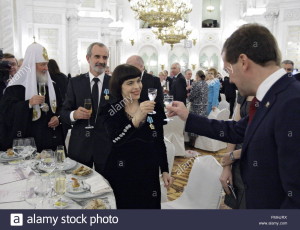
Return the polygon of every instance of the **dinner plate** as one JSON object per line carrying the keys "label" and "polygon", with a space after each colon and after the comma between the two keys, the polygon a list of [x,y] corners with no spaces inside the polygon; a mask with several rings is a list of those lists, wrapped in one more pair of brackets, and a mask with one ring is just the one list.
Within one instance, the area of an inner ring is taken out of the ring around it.
{"label": "dinner plate", "polygon": [[89,191],[81,193],[76,193],[78,194],[71,193],[67,191],[66,192],[64,195],[67,197],[71,198],[72,199],[85,199],[97,197],[101,196],[103,194],[110,192],[112,192],[112,189],[108,187],[108,188],[102,190],[101,192],[97,193],[94,194]]}
{"label": "dinner plate", "polygon": [[0,155],[0,161],[4,162],[18,160],[23,158],[20,156],[15,155],[13,156],[8,156],[6,152],[1,152]]}
{"label": "dinner plate", "polygon": [[80,186],[75,188],[72,186],[72,182],[71,182],[67,184],[67,190],[65,190],[69,193],[74,194],[85,193],[89,192],[89,190],[88,186],[81,185],[83,184],[81,183],[80,182]]}
{"label": "dinner plate", "polygon": [[62,170],[65,171],[69,170],[73,168],[77,165],[77,162],[69,158],[66,158],[65,163],[64,161]]}
{"label": "dinner plate", "polygon": [[[110,209],[110,206],[107,200],[108,199],[103,199],[99,198],[97,199],[93,199],[87,202],[85,206],[83,206],[83,209]],[[96,200],[97,204],[95,202]]]}
{"label": "dinner plate", "polygon": [[60,200],[62,201],[55,201],[53,205],[55,208],[59,209],[63,209],[68,207],[69,205],[69,201],[64,199]]}

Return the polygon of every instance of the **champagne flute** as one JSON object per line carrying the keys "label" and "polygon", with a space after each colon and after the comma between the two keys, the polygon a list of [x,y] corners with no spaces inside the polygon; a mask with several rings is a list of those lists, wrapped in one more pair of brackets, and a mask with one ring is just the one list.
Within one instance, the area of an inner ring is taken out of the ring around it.
{"label": "champagne flute", "polygon": [[[54,99],[51,103],[51,109],[54,114],[56,113],[57,105],[56,99],[55,101]],[[52,138],[57,138],[56,134],[55,133],[55,126],[53,129],[54,133],[53,131],[54,135],[53,134]]]}
{"label": "champagne flute", "polygon": [[[45,98],[46,92],[46,83],[38,83],[39,93],[40,96],[44,96]],[[39,107],[42,108],[45,106],[45,103],[44,103]]]}
{"label": "champagne flute", "polygon": [[58,147],[57,145],[57,149],[55,154],[56,164],[59,170],[62,170],[64,165],[65,159],[66,158],[65,155],[64,147],[63,145],[59,145]]}
{"label": "champagne flute", "polygon": [[[92,100],[90,99],[84,99],[84,108],[88,110],[89,110],[90,114],[92,114]],[[85,129],[93,129],[94,127],[90,125],[90,119],[88,119],[88,126],[85,127]]]}
{"label": "champagne flute", "polygon": [[[148,96],[150,100],[150,101],[154,101],[157,95],[157,89],[153,88],[149,88],[148,91]],[[152,111],[154,112],[147,113],[150,114],[156,114],[156,111]]]}
{"label": "champagne flute", "polygon": [[62,198],[66,191],[66,177],[65,173],[61,171],[61,172],[58,173],[55,178],[55,193],[59,195],[59,199],[55,202],[55,206],[58,206],[61,210],[64,207],[66,207],[66,205]]}
{"label": "champagne flute", "polygon": [[[173,96],[171,95],[165,95],[164,98],[164,104],[165,106],[172,105],[173,101]],[[174,119],[166,118],[167,119],[163,119],[168,122],[169,121],[173,120]]]}

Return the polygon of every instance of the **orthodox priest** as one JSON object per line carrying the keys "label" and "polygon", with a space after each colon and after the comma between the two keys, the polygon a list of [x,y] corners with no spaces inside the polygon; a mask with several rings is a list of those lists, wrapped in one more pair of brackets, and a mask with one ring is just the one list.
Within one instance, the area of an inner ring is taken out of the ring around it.
{"label": "orthodox priest", "polygon": [[63,145],[63,140],[62,131],[58,115],[62,102],[61,95],[59,89],[51,79],[48,70],[48,57],[46,49],[38,43],[33,43],[26,50],[24,61],[22,66],[9,83],[5,91],[2,99],[0,103],[0,118],[4,124],[4,134],[1,141],[2,147],[4,149],[12,147],[13,139],[18,138],[34,137],[38,153],[44,149],[56,149],[57,145]]}

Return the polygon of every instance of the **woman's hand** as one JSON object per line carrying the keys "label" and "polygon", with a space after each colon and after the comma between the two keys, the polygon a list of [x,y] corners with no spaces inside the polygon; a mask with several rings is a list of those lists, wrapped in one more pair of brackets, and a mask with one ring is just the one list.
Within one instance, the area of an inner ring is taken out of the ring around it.
{"label": "woman's hand", "polygon": [[169,175],[169,173],[165,172],[163,172],[162,177],[164,183],[164,187],[168,188],[167,189],[173,184],[174,178]]}
{"label": "woman's hand", "polygon": [[140,110],[141,114],[145,116],[149,113],[154,111],[154,108],[156,103],[153,101],[145,101],[141,103],[140,104]]}
{"label": "woman's hand", "polygon": [[153,112],[156,103],[153,101],[145,101],[141,103],[137,111],[132,120],[133,125],[137,128],[141,125],[139,124],[144,121],[148,113]]}
{"label": "woman's hand", "polygon": [[228,189],[228,184],[233,184],[232,177],[231,166],[226,166],[222,168],[224,169],[223,170],[221,175],[219,179],[221,183],[224,190],[228,195],[231,194],[229,187]]}

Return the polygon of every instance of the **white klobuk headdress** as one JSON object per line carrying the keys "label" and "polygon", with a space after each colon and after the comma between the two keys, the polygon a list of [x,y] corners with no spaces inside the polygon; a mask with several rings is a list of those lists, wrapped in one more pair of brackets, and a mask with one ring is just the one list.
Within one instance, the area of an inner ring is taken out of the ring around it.
{"label": "white klobuk headdress", "polygon": [[[10,81],[8,87],[16,85],[21,85],[25,87],[25,100],[31,99],[34,95],[38,95],[37,84],[36,63],[43,63],[49,61],[46,49],[41,45],[37,43],[33,43],[27,48],[22,66]],[[50,105],[55,101],[56,103],[56,96],[52,81],[50,76],[49,71],[46,72],[49,95]],[[33,105],[33,116],[32,120],[35,121],[39,119],[41,115],[40,105]]]}

